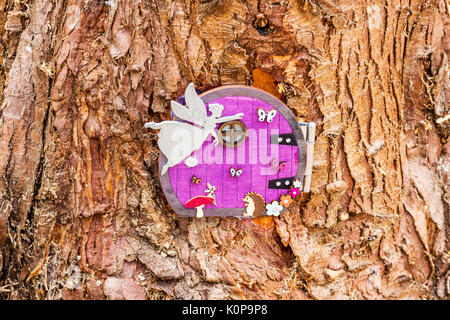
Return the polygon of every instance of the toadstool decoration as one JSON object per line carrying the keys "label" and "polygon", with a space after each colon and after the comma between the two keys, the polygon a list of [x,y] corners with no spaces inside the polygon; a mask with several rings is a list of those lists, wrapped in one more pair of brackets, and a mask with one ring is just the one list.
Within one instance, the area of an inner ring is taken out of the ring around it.
{"label": "toadstool decoration", "polygon": [[203,208],[207,205],[211,204],[216,205],[215,195],[214,192],[217,189],[209,183],[207,183],[208,189],[204,192],[208,194],[205,196],[198,196],[194,197],[186,202],[185,205],[186,208],[194,208],[197,210],[196,215],[197,218],[200,218],[204,216]]}
{"label": "toadstool decoration", "polygon": [[207,205],[214,203],[214,199],[210,197],[206,196],[197,196],[189,200],[185,203],[186,208],[193,208],[197,209],[196,215],[197,219],[203,217],[204,213],[203,212],[203,208]]}

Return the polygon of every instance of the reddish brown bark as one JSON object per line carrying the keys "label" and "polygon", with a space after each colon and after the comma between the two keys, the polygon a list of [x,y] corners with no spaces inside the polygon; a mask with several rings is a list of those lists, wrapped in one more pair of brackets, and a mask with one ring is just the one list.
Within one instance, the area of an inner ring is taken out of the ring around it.
{"label": "reddish brown bark", "polygon": [[[398,299],[403,298],[448,299],[449,286],[448,207],[449,133],[448,99],[449,4],[442,0],[348,1],[344,0],[276,1],[202,0],[22,1],[0,0],[0,107],[0,297],[6,299],[255,299]],[[315,121],[318,125],[311,194],[307,194],[280,218],[247,220],[213,218],[197,219],[178,218],[165,201],[157,176],[158,156],[155,132],[143,128],[144,122],[169,118],[169,101],[180,95],[191,80],[202,90],[228,84],[254,85],[281,97],[300,121]]]}

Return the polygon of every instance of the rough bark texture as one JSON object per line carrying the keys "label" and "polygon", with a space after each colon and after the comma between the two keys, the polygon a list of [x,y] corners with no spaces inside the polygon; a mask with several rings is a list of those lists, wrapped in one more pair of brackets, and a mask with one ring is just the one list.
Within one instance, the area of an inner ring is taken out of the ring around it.
{"label": "rough bark texture", "polygon": [[[109,0],[0,0],[0,283],[0,298],[9,299],[256,299],[402,299],[448,299],[449,293],[449,128],[449,4],[443,0],[267,0]],[[202,90],[228,84],[244,84],[258,86],[282,98],[300,120],[317,122],[318,128],[311,194],[305,194],[288,212],[274,220],[202,219],[178,218],[165,201],[157,176],[158,151],[155,132],[142,128],[145,121],[169,119],[169,101],[180,95],[191,80]]]}

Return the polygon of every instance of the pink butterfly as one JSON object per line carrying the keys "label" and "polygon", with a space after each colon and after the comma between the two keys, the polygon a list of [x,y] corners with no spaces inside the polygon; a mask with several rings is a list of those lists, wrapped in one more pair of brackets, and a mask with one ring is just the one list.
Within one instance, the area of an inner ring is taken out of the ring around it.
{"label": "pink butterfly", "polygon": [[274,171],[279,172],[287,166],[287,165],[286,161],[282,161],[280,162],[275,158],[274,157],[271,161],[271,166]]}

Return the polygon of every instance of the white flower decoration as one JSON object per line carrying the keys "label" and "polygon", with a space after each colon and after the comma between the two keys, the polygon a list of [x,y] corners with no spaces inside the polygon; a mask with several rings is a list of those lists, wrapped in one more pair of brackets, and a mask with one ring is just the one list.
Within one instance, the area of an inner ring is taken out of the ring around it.
{"label": "white flower decoration", "polygon": [[266,205],[267,215],[272,216],[279,216],[282,210],[283,210],[283,206],[280,205],[278,201],[274,200]]}
{"label": "white flower decoration", "polygon": [[302,182],[298,179],[296,179],[293,183],[293,187],[296,188],[300,189],[301,191],[302,187]]}
{"label": "white flower decoration", "polygon": [[186,166],[191,168],[196,166],[198,165],[198,161],[197,159],[193,157],[190,157],[185,160],[185,162]]}

